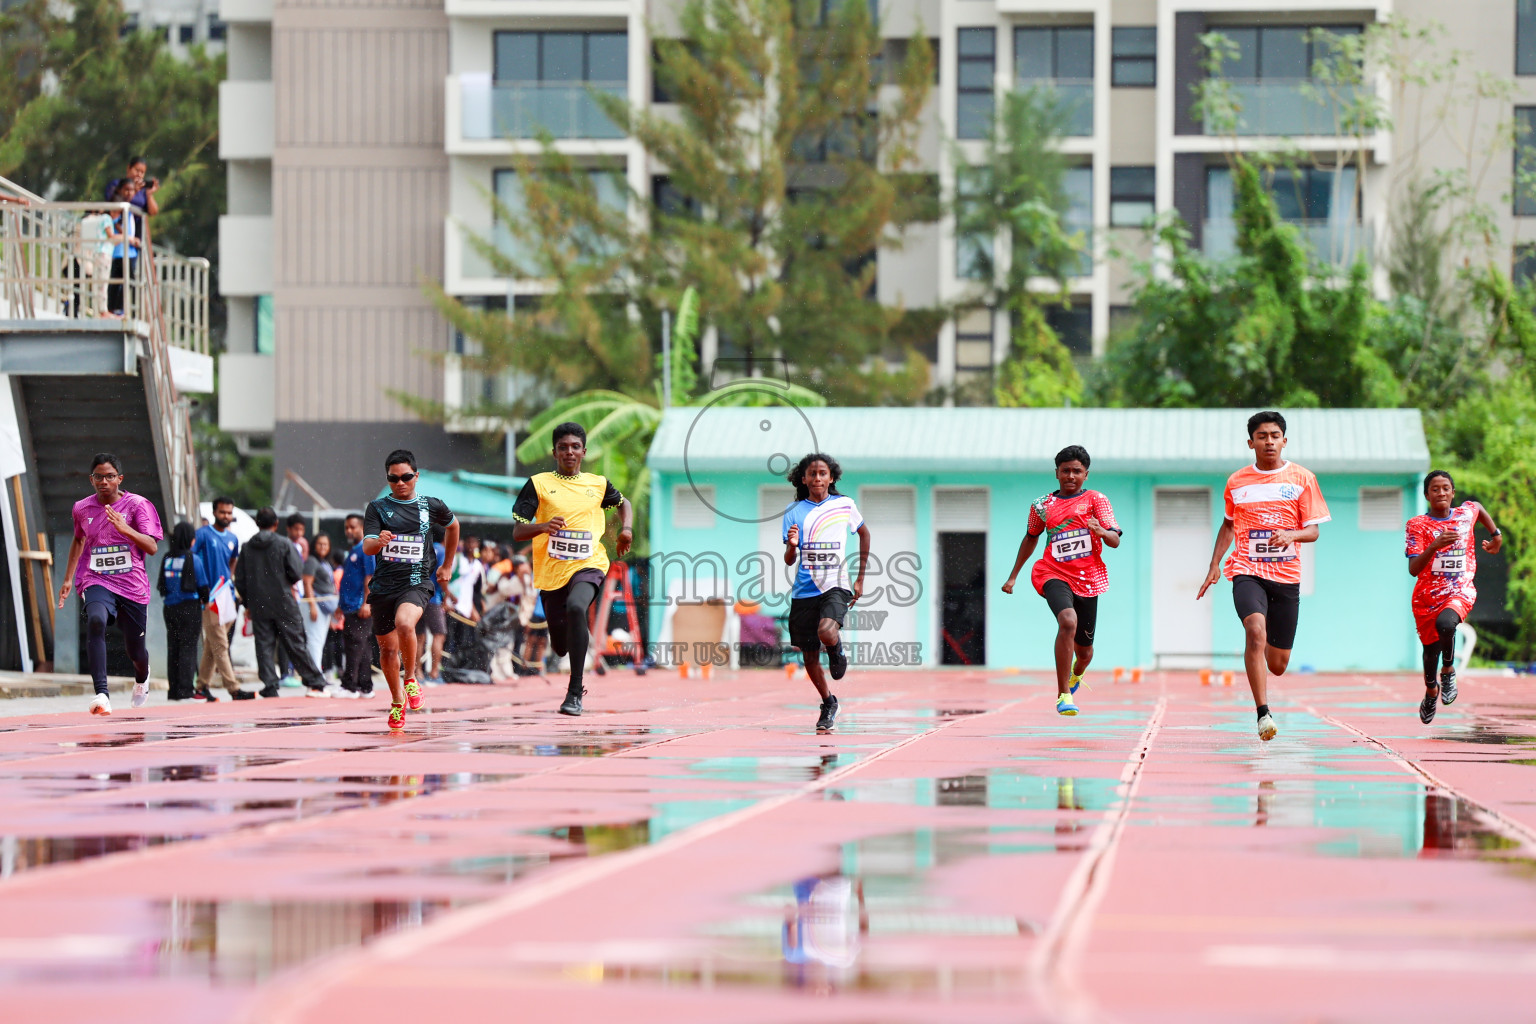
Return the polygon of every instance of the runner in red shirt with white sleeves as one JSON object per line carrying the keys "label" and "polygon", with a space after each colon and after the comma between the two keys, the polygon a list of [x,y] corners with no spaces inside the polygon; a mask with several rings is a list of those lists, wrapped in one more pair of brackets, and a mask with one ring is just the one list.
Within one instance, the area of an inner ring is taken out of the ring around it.
{"label": "runner in red shirt with white sleeves", "polygon": [[1071,445],[1057,453],[1055,460],[1059,489],[1034,501],[1012,573],[1001,589],[1011,595],[1018,576],[1043,533],[1047,539],[1046,549],[1032,570],[1031,581],[1038,594],[1045,598],[1058,623],[1055,651],[1058,691],[1056,706],[1059,714],[1073,716],[1080,710],[1073,699],[1093,655],[1098,596],[1108,589],[1107,569],[1102,559],[1103,547],[1118,548],[1122,534],[1106,495],[1083,487],[1089,473],[1090,455],[1081,445]]}
{"label": "runner in red shirt with white sleeves", "polygon": [[1236,550],[1226,559],[1224,573],[1233,585],[1234,604],[1245,629],[1245,670],[1255,702],[1260,740],[1269,741],[1278,733],[1267,703],[1267,674],[1283,675],[1288,665],[1298,623],[1301,570],[1297,544],[1317,541],[1320,524],[1332,519],[1314,473],[1283,459],[1286,423],[1281,413],[1269,411],[1254,414],[1248,420],[1249,446],[1255,453],[1255,463],[1230,475],[1225,488],[1225,519],[1217,537],[1208,574],[1197,595],[1198,600],[1223,574],[1221,559],[1236,539]]}

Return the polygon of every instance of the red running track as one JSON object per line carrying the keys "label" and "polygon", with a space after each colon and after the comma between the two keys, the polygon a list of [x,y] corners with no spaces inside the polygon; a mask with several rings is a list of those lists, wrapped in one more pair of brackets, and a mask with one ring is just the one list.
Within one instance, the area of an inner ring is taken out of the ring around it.
{"label": "red running track", "polygon": [[1536,697],[1525,679],[1466,677],[1459,702],[1426,728],[1416,721],[1417,681],[1408,677],[1298,676],[1271,686],[1281,735],[1261,745],[1246,693],[1166,672],[1137,685],[1091,676],[1076,719],[1055,716],[1049,683],[1021,674],[856,672],[841,684],[842,711],[836,733],[817,737],[810,685],[765,671],[698,681],[614,673],[599,681],[580,720],[554,714],[558,692],[545,686],[436,688],[401,737],[386,734],[383,703],[277,701],[0,720],[0,993],[6,1021],[311,1024],[362,1021],[862,1022],[1519,1020],[1536,1018],[1536,804],[1530,802]]}

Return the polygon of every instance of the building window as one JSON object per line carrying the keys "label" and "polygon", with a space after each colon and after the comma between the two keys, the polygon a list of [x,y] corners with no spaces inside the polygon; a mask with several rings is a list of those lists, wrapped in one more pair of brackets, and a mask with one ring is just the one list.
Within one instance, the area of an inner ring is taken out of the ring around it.
{"label": "building window", "polygon": [[1516,41],[1516,75],[1536,75],[1536,0],[1517,0],[1515,33]]}
{"label": "building window", "polygon": [[1512,280],[1518,286],[1524,286],[1536,280],[1536,243],[1515,246],[1512,270]]}
{"label": "building window", "polygon": [[1359,25],[1319,25],[1315,26],[1222,26],[1218,31],[1236,44],[1237,56],[1222,67],[1223,78],[1240,81],[1278,80],[1283,81],[1298,81],[1312,78],[1315,64],[1327,58],[1331,52],[1327,43],[1314,37],[1321,32],[1336,36],[1357,35],[1364,31]]}
{"label": "building window", "polygon": [[183,45],[189,45],[193,43],[195,32],[195,26],[191,23],[184,23],[177,26],[178,42]]}
{"label": "building window", "polygon": [[272,294],[256,295],[254,325],[255,329],[254,350],[257,354],[272,355],[275,350],[275,319]]}
{"label": "building window", "polygon": [[500,31],[495,33],[494,77],[497,82],[582,83],[586,82],[627,85],[628,73],[628,42],[626,32],[536,32]]}
{"label": "building window", "polygon": [[995,89],[995,28],[963,28],[958,30],[957,47],[957,101],[956,136],[962,139],[982,139],[990,136],[994,119]]}
{"label": "building window", "polygon": [[1063,189],[1067,196],[1068,206],[1062,225],[1067,236],[1077,235],[1084,248],[1076,267],[1067,268],[1068,275],[1087,276],[1093,273],[1093,169],[1091,165],[1068,167],[1063,174]]}
{"label": "building window", "polygon": [[1021,88],[1035,87],[1046,88],[1054,93],[1067,119],[1065,134],[1072,136],[1092,135],[1093,128],[1094,31],[1092,27],[1021,27],[1014,30],[1015,82]]}
{"label": "building window", "polygon": [[1109,225],[1117,227],[1140,227],[1155,214],[1155,167],[1149,166],[1111,167]]}
{"label": "building window", "polygon": [[981,307],[961,311],[956,318],[955,366],[957,376],[974,374],[980,372],[990,373],[993,367],[993,317],[991,308]]}
{"label": "building window", "polygon": [[1075,356],[1091,356],[1093,351],[1092,336],[1092,305],[1077,303],[1064,307],[1057,303],[1050,303],[1045,310],[1045,318],[1047,323],[1057,335],[1059,339]]}
{"label": "building window", "polygon": [[957,169],[955,190],[956,248],[956,277],[962,279],[986,279],[991,272],[993,257],[993,236],[985,231],[961,230],[957,227],[970,221],[978,204],[983,203],[990,187],[990,168],[963,167]]}
{"label": "building window", "polygon": [[1514,186],[1513,213],[1518,216],[1536,216],[1536,133],[1532,133],[1536,125],[1536,107],[1515,107]]}
{"label": "building window", "polygon": [[120,27],[120,37],[126,37],[136,33],[139,29],[139,15],[136,13],[129,13],[124,19]]}
{"label": "building window", "polygon": [[[882,65],[882,75],[880,79],[884,84],[899,85],[899,76],[909,54],[909,41],[905,39],[886,39],[884,45],[883,53],[879,59]],[[930,48],[933,65],[932,84],[938,84],[940,80],[940,39],[930,36],[927,41]]]}
{"label": "building window", "polygon": [[221,41],[226,38],[227,24],[215,14],[208,14],[207,19],[207,40],[212,41]]}
{"label": "building window", "polygon": [[696,198],[687,196],[674,184],[670,176],[659,175],[652,177],[652,204],[660,212],[671,217],[686,217],[699,220],[702,212],[702,206]]}
{"label": "building window", "polygon": [[1117,27],[1112,30],[1112,85],[1118,87],[1152,87],[1156,85],[1156,27]]}
{"label": "building window", "polygon": [[[797,25],[801,28],[811,28],[824,27],[843,4],[844,0],[797,0],[795,11]],[[869,15],[872,24],[879,25],[879,0],[868,0]]]}
{"label": "building window", "polygon": [[[1303,167],[1299,168],[1277,168],[1267,186],[1281,219],[1292,222],[1359,222],[1360,204],[1357,192],[1357,170],[1352,167],[1330,170]],[[1207,216],[1214,220],[1235,220],[1235,191],[1230,169],[1222,166],[1207,168]]]}
{"label": "building window", "polygon": [[[665,63],[663,52],[659,41],[652,41],[652,102],[657,103],[672,103],[678,101],[664,86],[662,69]],[[668,42],[680,45],[697,60],[701,52],[698,44],[692,41],[676,40],[668,40]]]}
{"label": "building window", "polygon": [[[540,268],[535,265],[538,254],[534,240],[521,238],[514,234],[505,222],[498,219],[493,227],[492,240],[499,251],[510,259],[521,272],[536,274]],[[622,175],[618,171],[607,168],[590,168],[586,170],[599,203],[613,212],[623,212],[626,207],[626,195]],[[526,208],[523,181],[515,169],[498,169],[493,172],[493,186],[496,197],[514,218],[522,216]],[[578,238],[572,240],[580,246],[584,241],[591,248],[595,240]]]}

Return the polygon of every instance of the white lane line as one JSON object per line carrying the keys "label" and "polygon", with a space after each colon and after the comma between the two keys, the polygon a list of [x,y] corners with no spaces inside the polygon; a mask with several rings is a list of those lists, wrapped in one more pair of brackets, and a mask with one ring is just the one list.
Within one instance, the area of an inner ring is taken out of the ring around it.
{"label": "white lane line", "polygon": [[1501,827],[1527,844],[1536,847],[1536,830],[1512,818],[1441,779],[1382,741],[1356,727],[1309,706],[1304,709],[1314,716],[1358,737],[1379,748],[1391,760],[1405,771],[1419,778],[1430,786],[1478,808],[1481,812],[1499,823]]}
{"label": "white lane line", "polygon": [[1091,837],[1088,848],[1064,887],[1051,920],[1035,947],[1029,968],[1032,989],[1043,1008],[1056,1019],[1072,1023],[1095,1021],[1101,1017],[1089,995],[1081,989],[1076,971],[1093,924],[1093,919],[1111,880],[1115,857],[1141,778],[1146,756],[1161,727],[1167,705],[1166,693],[1162,694],[1120,774],[1121,798],[1109,809]]}
{"label": "white lane line", "polygon": [[237,1024],[294,1024],[309,1019],[309,1011],[331,990],[374,963],[400,964],[427,947],[457,937],[507,915],[517,913],[618,873],[663,857],[842,782],[847,777],[915,743],[931,737],[960,722],[970,722],[1017,706],[1017,699],[980,714],[954,717],[792,790],[665,837],[657,843],[591,859],[546,878],[537,878],[522,884],[503,897],[455,912],[419,929],[388,936],[314,971],[304,973],[283,987],[259,995],[236,1017]]}

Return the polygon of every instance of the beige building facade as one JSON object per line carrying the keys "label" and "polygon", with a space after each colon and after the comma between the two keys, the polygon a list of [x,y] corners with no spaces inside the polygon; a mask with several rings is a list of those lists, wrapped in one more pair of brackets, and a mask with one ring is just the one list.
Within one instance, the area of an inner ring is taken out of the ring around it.
{"label": "beige building facade", "polygon": [[[352,506],[375,479],[372,454],[401,443],[441,468],[491,462],[475,437],[421,424],[391,396],[398,391],[456,404],[474,389],[518,385],[467,379],[451,357],[462,344],[429,304],[421,284],[435,280],[466,304],[516,313],[544,287],[539,282],[499,280],[467,246],[466,233],[497,237],[487,193],[516,206],[515,159],[538,150],[538,129],[550,130],[562,150],[595,167],[618,167],[634,192],[650,198],[665,187],[665,170],[600,115],[588,92],[600,88],[642,105],[667,103],[651,81],[652,32],[676,32],[669,0],[221,0],[228,31],[229,79],[222,94],[221,151],[229,165],[230,209],[221,227],[222,285],[230,310],[221,386],[221,423],[227,431],[273,442],[277,474],[298,471],[335,505]],[[1523,0],[1332,0],[878,0],[883,32],[894,41],[921,29],[936,44],[939,68],[920,147],[922,161],[949,195],[955,185],[951,145],[975,157],[988,119],[1005,90],[1030,86],[1052,88],[1070,109],[1070,223],[1091,239],[1096,254],[1070,282],[1071,306],[1050,313],[1065,342],[1084,359],[1100,355],[1129,300],[1126,261],[1105,256],[1109,249],[1148,252],[1139,227],[1152,214],[1178,210],[1205,252],[1232,249],[1230,151],[1291,151],[1295,167],[1277,178],[1276,198],[1320,258],[1342,263],[1361,253],[1379,264],[1390,239],[1390,208],[1413,175],[1461,168],[1495,214],[1502,240],[1496,258],[1512,266],[1534,223],[1513,198],[1514,152],[1501,133],[1536,106],[1536,4]],[[1364,84],[1391,107],[1392,121],[1360,140],[1341,134],[1312,77],[1318,27],[1344,35],[1390,19],[1444,27],[1428,52],[1514,83],[1509,91],[1466,111],[1446,110],[1448,93],[1399,92],[1389,75]],[[967,273],[966,245],[948,220],[912,228],[902,248],[879,253],[878,299],[911,308],[956,304],[964,310],[923,347],[935,386],[984,381],[1008,348],[1007,318],[966,302],[980,292]],[[1198,37],[1217,29],[1240,45],[1224,75],[1244,108],[1240,126],[1219,130],[1193,116],[1193,87],[1201,80]]]}

